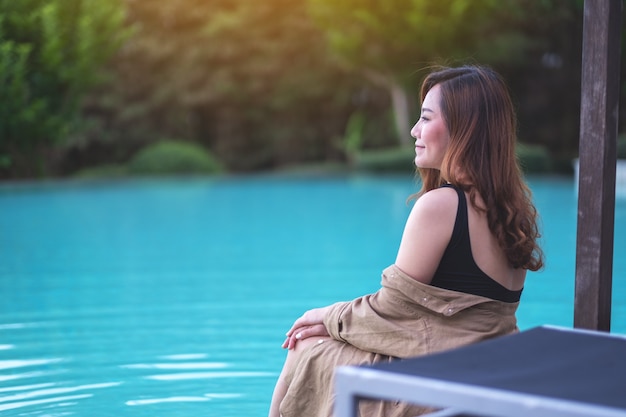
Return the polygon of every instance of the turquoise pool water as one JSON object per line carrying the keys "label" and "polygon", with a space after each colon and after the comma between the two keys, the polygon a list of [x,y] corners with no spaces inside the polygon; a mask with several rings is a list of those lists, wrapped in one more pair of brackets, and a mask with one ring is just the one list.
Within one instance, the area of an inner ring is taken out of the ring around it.
{"label": "turquoise pool water", "polygon": [[[284,332],[303,310],[376,291],[382,269],[393,262],[408,209],[405,198],[416,189],[411,178],[397,177],[302,178],[262,177],[216,179],[177,179],[98,183],[49,183],[0,186],[0,413],[4,416],[264,416],[285,353],[280,349]],[[573,181],[565,179],[531,179],[531,184],[543,221],[547,266],[543,272],[529,274],[518,317],[522,330],[544,323],[572,327],[574,289],[576,202]],[[614,282],[613,332],[626,333],[626,200],[617,202]]]}

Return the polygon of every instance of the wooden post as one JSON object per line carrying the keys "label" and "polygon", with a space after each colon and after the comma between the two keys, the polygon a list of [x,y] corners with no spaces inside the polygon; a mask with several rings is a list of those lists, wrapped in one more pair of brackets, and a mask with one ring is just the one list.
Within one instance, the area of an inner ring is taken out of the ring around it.
{"label": "wooden post", "polygon": [[622,0],[585,0],[583,30],[580,141],[579,152],[579,183],[574,327],[596,330],[610,331],[614,234],[616,151],[618,114],[620,45],[622,12]]}

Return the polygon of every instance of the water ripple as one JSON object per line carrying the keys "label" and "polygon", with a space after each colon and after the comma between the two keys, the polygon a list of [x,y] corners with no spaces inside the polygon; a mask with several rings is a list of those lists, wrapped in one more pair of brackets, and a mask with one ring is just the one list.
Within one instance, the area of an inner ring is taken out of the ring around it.
{"label": "water ripple", "polygon": [[145,376],[146,379],[165,381],[181,380],[202,379],[230,378],[257,377],[266,377],[275,376],[275,373],[263,372],[231,371],[233,372],[207,372],[185,373],[164,374]]}
{"label": "water ripple", "polygon": [[126,401],[125,405],[131,406],[146,405],[162,403],[181,402],[198,402],[209,401],[211,398],[204,397],[182,396],[178,396],[176,397],[158,398],[150,399],[132,400]]}
{"label": "water ripple", "polygon": [[43,326],[43,322],[33,322],[29,323],[12,323],[0,324],[0,330],[10,330],[17,329],[32,328],[41,327]]}
{"label": "water ripple", "polygon": [[166,363],[144,364],[139,364],[123,365],[122,368],[133,369],[149,369],[172,370],[206,369],[222,369],[228,367],[228,363],[218,362],[195,362],[191,363]]}
{"label": "water ripple", "polygon": [[83,385],[74,387],[64,387],[56,388],[40,389],[19,394],[15,394],[10,396],[0,397],[0,403],[25,400],[36,397],[71,393],[78,391],[96,389],[106,388],[120,385],[122,382],[112,382],[108,383],[104,383]]}
{"label": "water ripple", "polygon": [[208,393],[204,396],[213,399],[231,399],[243,397],[243,394],[237,393]]}
{"label": "water ripple", "polygon": [[200,402],[211,401],[217,399],[226,399],[224,400],[239,398],[243,397],[243,394],[235,393],[208,393],[201,397],[195,396],[178,396],[159,398],[132,400],[126,401],[125,405],[132,406],[147,405],[163,403],[182,402]]}
{"label": "water ripple", "polygon": [[49,376],[60,372],[58,371],[45,371],[47,372],[41,371],[35,371],[31,372],[27,372],[18,374],[6,375],[0,375],[0,382],[12,381],[13,380],[28,378],[33,378],[45,376]]}
{"label": "water ripple", "polygon": [[42,404],[60,402],[65,401],[82,399],[92,397],[92,394],[82,394],[80,395],[68,396],[52,398],[43,399],[30,401],[25,401],[7,404],[0,404],[0,411],[4,411],[23,407]]}
{"label": "water ripple", "polygon": [[35,389],[46,388],[55,384],[53,383],[42,383],[40,384],[36,384],[19,386],[15,386],[0,388],[0,393],[6,392],[21,391],[31,390]]}
{"label": "water ripple", "polygon": [[177,354],[161,356],[161,359],[172,360],[192,360],[203,359],[207,357],[209,355],[202,353],[199,353],[195,354]]}
{"label": "water ripple", "polygon": [[0,370],[19,368],[23,367],[45,365],[61,362],[63,360],[60,358],[52,358],[50,359],[42,359],[20,360],[0,360]]}

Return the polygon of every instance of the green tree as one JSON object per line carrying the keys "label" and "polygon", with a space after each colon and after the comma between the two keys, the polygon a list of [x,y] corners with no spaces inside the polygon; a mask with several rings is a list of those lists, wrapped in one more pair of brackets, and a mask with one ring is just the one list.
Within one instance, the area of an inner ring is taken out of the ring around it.
{"label": "green tree", "polygon": [[80,123],[79,112],[82,99],[91,87],[102,80],[101,67],[117,49],[127,34],[122,28],[124,21],[124,10],[118,1],[60,0],[0,0],[0,171],[4,177],[45,175],[53,146],[65,140],[78,129]]}
{"label": "green tree", "polygon": [[311,13],[325,33],[332,50],[344,65],[366,75],[370,80],[386,89],[389,93],[393,107],[396,127],[401,143],[410,143],[410,107],[419,75],[416,70],[436,64],[448,64],[469,59],[487,64],[496,64],[504,61],[520,63],[528,46],[532,43],[530,37],[521,30],[524,19],[539,8],[523,0],[331,0],[308,0]]}
{"label": "green tree", "polygon": [[352,95],[361,84],[329,58],[322,33],[309,18],[304,2],[288,0],[268,0],[260,2],[245,0],[163,0],[156,5],[151,2],[127,2],[129,16],[139,29],[114,62],[119,83],[114,90],[98,91],[91,112],[102,119],[102,125],[113,129],[115,138],[104,138],[101,131],[92,133],[91,142],[107,143],[115,147],[134,142],[139,147],[165,136],[202,144],[220,158],[230,170],[255,170],[285,164],[343,157],[343,149],[333,143],[353,110]]}
{"label": "green tree", "polygon": [[[93,90],[83,114],[95,122],[67,152],[68,172],[93,164],[126,163],[138,149],[165,137],[197,143],[212,151],[228,169],[237,171],[263,169],[304,162],[345,160],[347,149],[388,147],[398,142],[397,135],[407,141],[417,98],[416,89],[425,68],[436,63],[450,64],[471,60],[496,67],[516,90],[525,140],[534,143],[563,141],[563,146],[571,146],[564,128],[579,125],[565,114],[578,102],[571,95],[580,88],[577,79],[578,15],[571,11],[583,0],[311,0],[303,1],[281,0],[163,0],[156,2],[126,0],[128,20],[137,30],[111,63],[116,82]],[[554,57],[564,59],[561,68],[551,64]]]}

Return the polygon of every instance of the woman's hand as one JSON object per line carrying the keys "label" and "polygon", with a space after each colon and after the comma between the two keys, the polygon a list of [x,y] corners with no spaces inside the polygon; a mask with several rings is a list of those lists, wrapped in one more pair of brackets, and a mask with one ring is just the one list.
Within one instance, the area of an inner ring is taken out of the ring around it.
{"label": "woman's hand", "polygon": [[293,349],[298,341],[311,337],[319,336],[328,338],[329,334],[323,322],[324,318],[329,307],[324,307],[310,310],[305,313],[295,321],[291,328],[286,335],[287,337],[282,346],[284,348]]}

